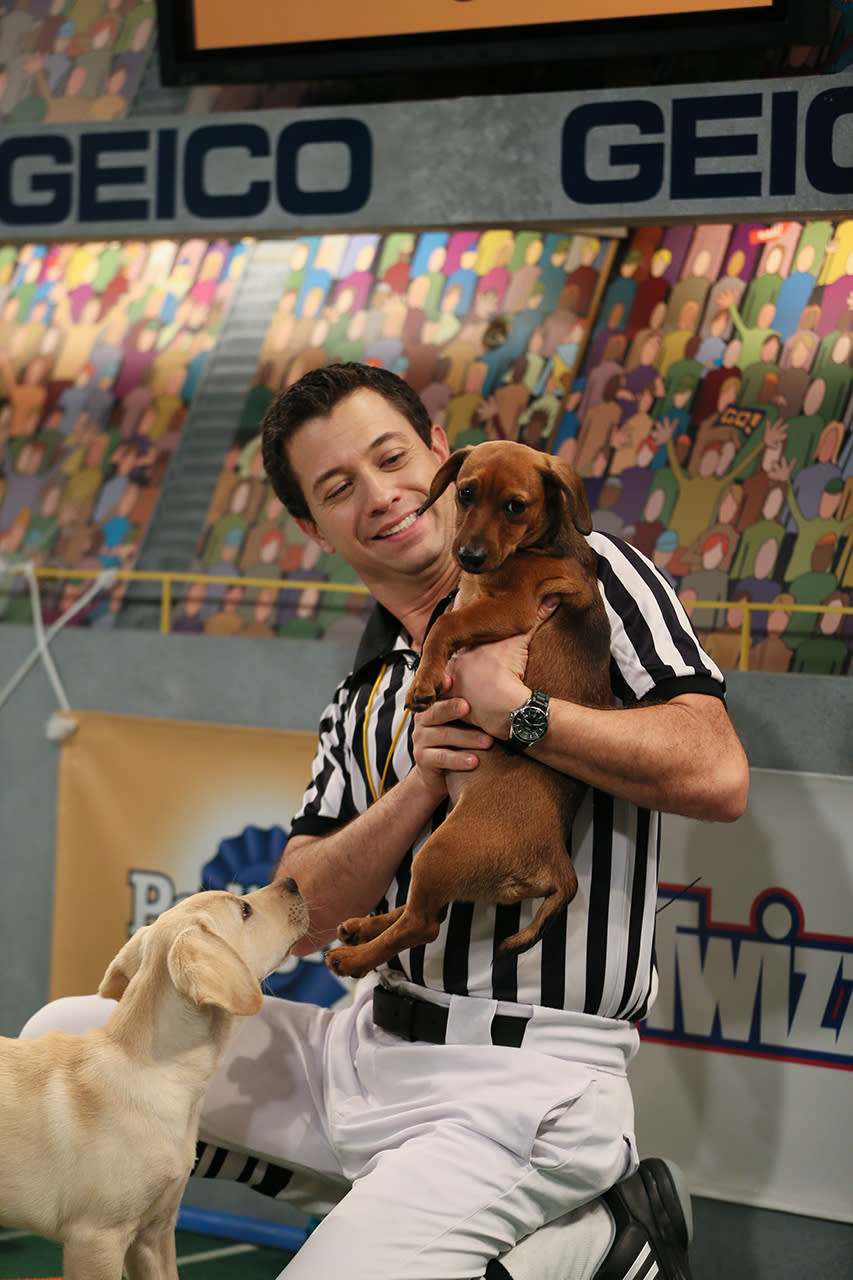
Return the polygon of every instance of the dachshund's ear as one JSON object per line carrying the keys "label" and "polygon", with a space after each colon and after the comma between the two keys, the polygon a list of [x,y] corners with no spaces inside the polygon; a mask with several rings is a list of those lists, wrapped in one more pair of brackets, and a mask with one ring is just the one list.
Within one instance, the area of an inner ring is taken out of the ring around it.
{"label": "dachshund's ear", "polygon": [[432,481],[428,497],[419,510],[418,514],[421,514],[431,506],[456,477],[463,463],[471,450],[470,446],[452,452],[435,474]]}
{"label": "dachshund's ear", "polygon": [[576,529],[582,534],[586,535],[593,531],[593,523],[583,482],[579,474],[572,466],[560,459],[549,455],[544,455],[548,470],[556,481],[566,498],[568,510]]}

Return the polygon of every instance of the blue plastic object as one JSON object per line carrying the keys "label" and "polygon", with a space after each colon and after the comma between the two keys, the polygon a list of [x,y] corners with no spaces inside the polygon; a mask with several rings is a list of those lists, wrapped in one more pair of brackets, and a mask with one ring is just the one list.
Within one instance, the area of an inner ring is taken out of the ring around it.
{"label": "blue plastic object", "polygon": [[180,1230],[274,1248],[293,1253],[297,1252],[308,1237],[306,1229],[289,1224],[281,1224],[236,1214],[227,1213],[190,1206],[182,1206],[178,1212],[177,1226]]}

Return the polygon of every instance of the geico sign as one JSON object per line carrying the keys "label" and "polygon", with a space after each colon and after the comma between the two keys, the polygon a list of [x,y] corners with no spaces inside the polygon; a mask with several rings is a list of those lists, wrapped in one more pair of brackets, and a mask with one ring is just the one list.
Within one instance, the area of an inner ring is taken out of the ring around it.
{"label": "geico sign", "polygon": [[853,193],[853,153],[848,125],[839,127],[843,118],[853,116],[853,86],[820,91],[806,106],[796,90],[671,97],[668,115],[659,101],[640,97],[625,100],[585,102],[568,112],[562,129],[561,178],[566,195],[578,205],[641,204],[659,197],[694,202],[795,195],[800,148],[806,180],[817,192],[832,196]]}
{"label": "geico sign", "polygon": [[[257,218],[272,206],[292,216],[352,214],[363,207],[370,194],[372,175],[372,140],[369,128],[356,118],[293,121],[276,133],[258,122],[210,123],[185,131],[175,127],[135,128],[12,136],[0,142],[0,221],[11,227],[59,225],[72,218],[81,224],[167,222],[184,215],[208,221]],[[308,148],[325,148],[336,163],[324,167],[324,182],[315,188],[303,180],[300,161]],[[340,179],[327,184],[326,177],[345,169]]]}
{"label": "geico sign", "polygon": [[230,227],[243,233],[301,223],[432,227],[607,215],[658,217],[673,211],[689,216],[760,215],[780,208],[819,212],[848,208],[853,190],[853,86],[821,88],[770,81],[726,93],[654,89],[624,96],[551,94],[504,99],[485,134],[466,100],[396,105],[322,119],[266,111],[198,122],[184,116],[137,124],[46,126],[34,133],[7,127],[0,136],[0,226],[23,235],[159,232],[191,227]]}

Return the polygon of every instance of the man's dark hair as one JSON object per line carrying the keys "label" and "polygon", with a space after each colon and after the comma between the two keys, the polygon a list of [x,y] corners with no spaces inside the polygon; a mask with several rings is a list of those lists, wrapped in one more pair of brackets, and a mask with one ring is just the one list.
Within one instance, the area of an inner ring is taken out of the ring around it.
{"label": "man's dark hair", "polygon": [[414,390],[399,376],[384,369],[352,362],[333,364],[309,371],[272,401],[265,412],[261,425],[263,463],[274,492],[292,516],[311,520],[311,513],[289,459],[287,445],[294,433],[310,419],[327,417],[341,401],[360,389],[370,390],[381,396],[409,422],[418,435],[427,445],[431,444],[431,421],[427,410]]}

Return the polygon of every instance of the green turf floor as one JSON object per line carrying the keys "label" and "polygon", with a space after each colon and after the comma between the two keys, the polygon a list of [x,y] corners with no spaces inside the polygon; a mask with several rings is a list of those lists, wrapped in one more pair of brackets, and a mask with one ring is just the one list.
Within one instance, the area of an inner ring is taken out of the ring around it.
{"label": "green turf floor", "polygon": [[[274,1280],[292,1257],[290,1253],[182,1231],[177,1232],[178,1269],[182,1280],[245,1280]],[[53,1280],[61,1275],[61,1248],[54,1243],[25,1233],[12,1230],[0,1230],[0,1280]]]}

